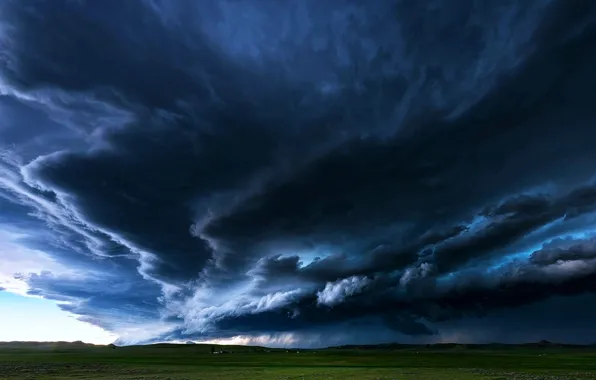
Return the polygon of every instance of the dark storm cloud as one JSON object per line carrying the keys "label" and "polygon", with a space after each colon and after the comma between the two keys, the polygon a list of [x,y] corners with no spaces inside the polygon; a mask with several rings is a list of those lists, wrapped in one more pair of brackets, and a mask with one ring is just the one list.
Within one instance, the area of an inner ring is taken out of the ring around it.
{"label": "dark storm cloud", "polygon": [[[62,1],[54,5],[44,1],[34,1],[27,8],[12,0],[3,5],[6,19],[12,29],[6,32],[8,36],[3,41],[7,49],[4,58],[5,74],[22,87],[30,89],[45,86],[55,86],[66,91],[81,91],[103,88],[110,92],[115,90],[149,107],[163,107],[194,91],[190,77],[184,74],[182,65],[187,59],[185,54],[188,50],[179,48],[184,42],[171,37],[157,15],[138,1],[123,4],[115,1],[106,1],[100,5],[85,1],[81,3]],[[170,49],[174,54],[167,54],[163,49]]]}
{"label": "dark storm cloud", "polygon": [[120,272],[118,276],[111,277],[105,274],[97,278],[86,278],[83,287],[78,279],[61,278],[50,273],[43,273],[30,276],[27,280],[32,289],[31,294],[61,301],[67,301],[74,300],[74,303],[61,305],[60,308],[82,315],[94,315],[108,312],[138,318],[158,319],[160,305],[157,299],[160,294],[159,285],[149,286],[137,275],[133,272],[125,273]]}
{"label": "dark storm cloud", "polygon": [[[20,228],[9,236],[23,246],[43,252],[84,274],[18,271],[32,294],[63,301],[62,308],[121,336],[122,343],[160,339],[211,339],[244,336],[318,346],[326,330],[343,342],[362,342],[363,336],[338,334],[341,329],[368,331],[373,340],[437,341],[457,334],[458,321],[477,320],[478,316],[532,312],[532,305],[593,294],[596,266],[593,246],[596,199],[593,168],[596,77],[591,71],[596,63],[596,4],[553,1],[482,3],[467,1],[292,2],[238,1],[31,1],[25,6],[14,0],[1,4],[0,115],[5,120],[0,128],[0,201],[11,204],[0,211],[0,223]],[[140,326],[159,326],[155,332],[142,334],[124,322],[132,314]]]}
{"label": "dark storm cloud", "polygon": [[[299,302],[287,304],[282,308],[251,315],[228,317],[219,322],[220,328],[245,333],[252,331],[271,331],[276,326],[282,331],[290,331],[307,327],[324,326],[334,323],[375,315],[382,317],[387,326],[409,335],[438,333],[429,323],[438,323],[458,318],[484,316],[496,309],[517,307],[543,300],[556,295],[567,296],[595,292],[594,260],[573,265],[560,264],[544,268],[521,262],[512,263],[492,272],[479,269],[467,271],[449,281],[433,280],[416,286],[427,286],[425,293],[414,287],[414,292],[403,293],[395,283],[385,279],[379,280],[384,286],[370,286],[369,280],[356,278],[345,279],[335,284],[326,286],[318,295],[319,303],[329,307],[317,307],[316,298],[309,296],[303,297]],[[301,313],[292,313],[297,308]]]}
{"label": "dark storm cloud", "polygon": [[[446,331],[444,339],[448,341],[459,341],[469,343],[483,343],[502,342],[506,343],[535,342],[542,340],[575,344],[594,344],[594,337],[590,332],[590,326],[595,310],[584,306],[595,302],[594,294],[586,294],[581,296],[554,297],[547,300],[513,309],[503,309],[482,318],[467,318],[453,321],[442,324],[442,330]],[[516,323],[511,323],[513,319]]]}
{"label": "dark storm cloud", "polygon": [[478,222],[479,227],[471,226],[472,233],[464,234],[436,247],[433,252],[434,260],[440,272],[445,272],[455,268],[469,260],[516,241],[536,229],[563,217],[568,218],[595,211],[596,188],[591,185],[574,190],[568,194],[558,197],[544,194],[520,195],[507,199],[498,205],[485,210],[480,214],[480,218],[486,218],[487,222]]}
{"label": "dark storm cloud", "polygon": [[557,239],[556,244],[550,244],[550,245],[532,253],[530,260],[532,262],[539,265],[547,265],[554,264],[561,261],[575,261],[596,258],[596,248],[594,240]]}

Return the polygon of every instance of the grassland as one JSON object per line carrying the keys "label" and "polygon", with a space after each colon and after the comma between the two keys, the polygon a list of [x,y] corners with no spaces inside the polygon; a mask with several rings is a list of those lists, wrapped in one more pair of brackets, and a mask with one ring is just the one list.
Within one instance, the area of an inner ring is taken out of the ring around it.
{"label": "grassland", "polygon": [[304,351],[268,350],[263,348],[233,347],[222,348],[232,353],[211,354],[211,346],[197,345],[161,345],[113,348],[103,346],[67,345],[31,346],[0,346],[0,379],[101,379],[156,380],[209,379],[244,380],[263,379],[318,379],[323,380],[372,379],[491,379],[495,380],[514,379],[538,380],[543,379],[596,379],[596,348],[546,346],[460,346],[456,345],[421,347],[398,346],[379,348],[348,348]]}

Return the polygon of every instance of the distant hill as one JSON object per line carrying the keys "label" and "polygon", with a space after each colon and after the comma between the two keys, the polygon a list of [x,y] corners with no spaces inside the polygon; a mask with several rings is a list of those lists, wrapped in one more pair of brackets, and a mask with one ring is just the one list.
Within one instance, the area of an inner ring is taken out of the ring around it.
{"label": "distant hill", "polygon": [[[109,345],[95,345],[78,341],[76,342],[0,342],[0,350],[66,350],[89,349],[118,349],[135,351],[148,349],[155,350],[164,350],[181,349],[192,352],[219,352],[223,351],[230,352],[271,352],[293,350],[298,348],[271,348],[260,346],[251,346],[204,344],[191,342],[175,343],[159,343],[144,345],[123,346]],[[499,343],[479,344],[470,344],[448,343],[414,345],[414,344],[391,343],[372,345],[350,345],[334,346],[316,350],[419,350],[503,350],[521,348],[531,348],[535,349],[550,348],[596,348],[596,343],[591,345],[577,345],[561,344],[543,340],[537,342],[514,344]],[[300,348],[300,350],[309,351],[306,349]]]}
{"label": "distant hill", "polygon": [[86,343],[80,341],[70,342],[65,342],[61,341],[55,342],[30,342],[14,341],[12,342],[0,342],[0,349],[49,349],[53,350],[66,349],[81,349],[90,348],[101,347],[103,346]]}
{"label": "distant hill", "polygon": [[17,341],[13,342],[0,342],[0,350],[47,350],[58,351],[62,350],[66,351],[71,350],[94,349],[115,349],[127,351],[147,350],[168,351],[176,349],[199,353],[203,352],[207,353],[224,351],[229,352],[268,352],[282,350],[258,346],[224,345],[208,344],[202,344],[185,342],[179,343],[159,343],[143,345],[118,346],[113,344],[105,345],[97,345],[80,342],[24,342]]}
{"label": "distant hill", "polygon": [[343,350],[391,350],[414,349],[433,349],[438,350],[461,349],[509,349],[526,347],[527,348],[569,348],[573,347],[582,348],[594,347],[594,345],[578,345],[555,343],[546,340],[542,340],[537,342],[514,344],[500,343],[476,344],[442,343],[432,344],[408,344],[392,343],[373,345],[346,345],[329,347],[328,349]]}
{"label": "distant hill", "polygon": [[146,345],[140,345],[120,347],[123,349],[139,349],[148,348],[161,350],[180,349],[197,352],[211,352],[212,347],[214,351],[222,351],[222,350],[234,352],[256,352],[278,350],[260,346],[225,345],[209,344],[195,343],[191,344],[187,343],[158,343]]}

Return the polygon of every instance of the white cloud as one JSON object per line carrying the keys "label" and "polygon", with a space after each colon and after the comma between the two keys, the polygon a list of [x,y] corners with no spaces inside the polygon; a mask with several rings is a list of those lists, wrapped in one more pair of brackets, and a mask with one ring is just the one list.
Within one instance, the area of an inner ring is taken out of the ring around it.
{"label": "white cloud", "polygon": [[187,332],[207,332],[212,330],[214,322],[226,317],[260,313],[281,308],[290,305],[305,293],[305,290],[297,289],[291,291],[270,293],[261,297],[257,297],[250,295],[251,288],[245,288],[238,296],[221,303],[215,304],[209,302],[214,299],[212,294],[208,291],[202,290],[186,301],[175,306],[171,303],[168,307],[184,319]]}
{"label": "white cloud", "polygon": [[[69,208],[62,202],[54,203],[36,194],[31,188],[37,188],[43,190],[49,190],[41,187],[31,179],[27,183],[28,173],[27,166],[17,169],[21,172],[16,172],[12,169],[6,166],[0,165],[0,190],[4,190],[13,195],[18,199],[20,204],[33,208],[36,211],[32,214],[45,222],[51,227],[56,226],[67,228],[85,239],[86,244],[90,251],[99,256],[104,256],[101,248],[102,242],[91,234],[88,225],[82,222],[80,218]],[[1,156],[3,163],[7,163],[8,158],[18,161],[18,159],[8,154]],[[61,194],[56,194],[59,200],[62,201]],[[76,251],[79,250],[73,246],[72,249]]]}
{"label": "white cloud", "polygon": [[428,262],[424,262],[419,265],[414,267],[407,268],[404,273],[400,279],[400,285],[405,286],[410,282],[415,279],[420,279],[425,278],[434,270],[434,266]]}
{"label": "white cloud", "polygon": [[[27,234],[20,232],[9,226],[4,225],[0,225],[0,286],[11,292],[23,295],[25,295],[29,288],[25,280],[28,274],[40,274],[43,272],[51,272],[55,274],[66,275],[74,275],[73,271],[58,262],[48,254],[38,250],[28,248],[19,242],[20,239],[28,238]],[[18,274],[20,278],[15,278]]]}
{"label": "white cloud", "polygon": [[344,301],[348,297],[360,292],[364,287],[370,283],[369,278],[358,276],[353,276],[334,282],[328,282],[323,290],[317,293],[317,302],[319,305],[334,306]]}
{"label": "white cloud", "polygon": [[297,347],[302,342],[295,334],[289,333],[282,333],[280,334],[267,334],[250,336],[252,335],[240,335],[228,338],[213,339],[204,341],[198,341],[197,343],[209,344],[228,345],[264,346],[267,347]]}
{"label": "white cloud", "polygon": [[136,322],[126,323],[119,323],[114,327],[112,331],[118,338],[116,343],[120,345],[128,345],[143,344],[151,341],[158,337],[172,332],[178,328],[177,324],[170,323],[159,321],[139,323],[137,320]]}

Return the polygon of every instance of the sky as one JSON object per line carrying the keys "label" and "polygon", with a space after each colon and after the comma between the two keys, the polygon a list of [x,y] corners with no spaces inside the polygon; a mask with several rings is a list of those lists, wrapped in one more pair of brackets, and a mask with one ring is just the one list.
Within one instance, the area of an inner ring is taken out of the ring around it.
{"label": "sky", "polygon": [[206,0],[28,0],[0,1],[0,340],[80,340],[93,343],[139,344],[169,341],[187,341],[313,347],[347,344],[460,342],[465,343],[552,341],[583,344],[596,342],[596,170],[596,71],[596,3],[559,0],[494,1]]}
{"label": "sky", "polygon": [[74,316],[63,312],[54,302],[38,298],[26,297],[8,292],[1,292],[0,297],[0,327],[0,341],[77,341],[83,339],[98,344],[109,344],[118,338],[96,326],[76,320]]}

